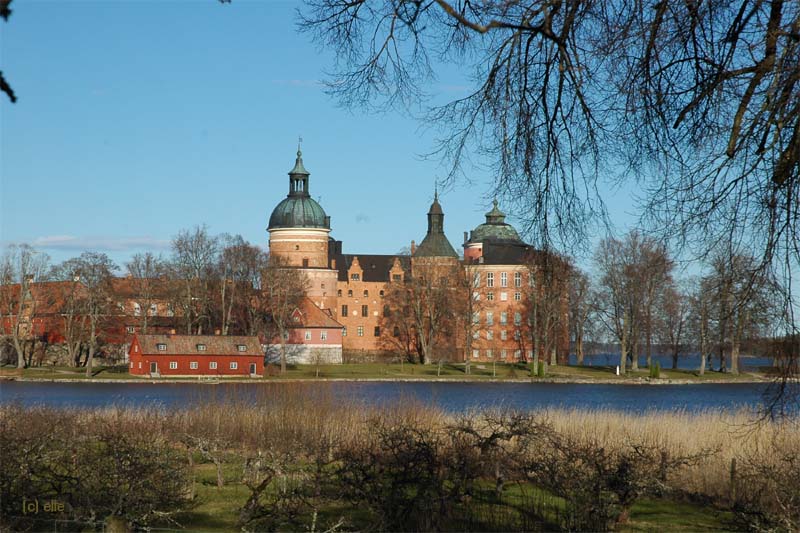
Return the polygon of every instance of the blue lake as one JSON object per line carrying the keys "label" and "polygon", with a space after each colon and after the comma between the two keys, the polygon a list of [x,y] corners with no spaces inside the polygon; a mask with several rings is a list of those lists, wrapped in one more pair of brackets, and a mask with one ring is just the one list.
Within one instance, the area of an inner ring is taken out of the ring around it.
{"label": "blue lake", "polygon": [[103,383],[2,382],[0,386],[0,403],[38,404],[59,407],[98,407],[114,405],[178,408],[200,403],[230,400],[268,402],[270,395],[280,393],[281,387],[306,388],[310,394],[324,392],[342,400],[355,400],[366,405],[383,405],[408,402],[437,406],[451,412],[490,407],[506,407],[523,410],[538,410],[548,408],[576,408],[609,409],[633,412],[685,410],[693,412],[711,409],[732,410],[743,408],[757,409],[768,385],[762,384],[623,385],[593,384],[392,382],[341,382],[296,384],[264,383],[197,384]]}

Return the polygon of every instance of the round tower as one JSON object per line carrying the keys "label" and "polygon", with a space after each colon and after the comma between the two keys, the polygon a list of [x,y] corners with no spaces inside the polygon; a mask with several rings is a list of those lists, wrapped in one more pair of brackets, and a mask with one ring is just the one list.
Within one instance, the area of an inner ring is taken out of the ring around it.
{"label": "round tower", "polygon": [[305,268],[328,268],[328,242],[330,230],[330,218],[319,204],[309,195],[309,173],[304,166],[299,145],[294,168],[289,173],[289,194],[275,208],[270,216],[268,229],[270,253],[284,259],[288,265]]}

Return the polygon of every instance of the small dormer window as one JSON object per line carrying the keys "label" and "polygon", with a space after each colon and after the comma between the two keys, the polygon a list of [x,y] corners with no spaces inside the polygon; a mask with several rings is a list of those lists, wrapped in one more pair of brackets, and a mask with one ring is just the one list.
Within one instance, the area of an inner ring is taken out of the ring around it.
{"label": "small dormer window", "polygon": [[168,346],[164,343],[158,343],[157,346],[158,351],[166,351],[167,347]]}
{"label": "small dormer window", "polygon": [[358,273],[352,273],[351,276],[351,280],[358,281],[360,280],[360,274]]}
{"label": "small dormer window", "polygon": [[244,352],[247,350],[247,346],[242,344],[238,344],[237,346],[237,350],[240,352]]}
{"label": "small dormer window", "polygon": [[127,333],[134,333],[135,329],[135,327],[133,326],[127,326],[126,329]]}
{"label": "small dormer window", "polygon": [[206,347],[207,348],[205,344],[197,344],[196,347],[198,351],[206,351]]}

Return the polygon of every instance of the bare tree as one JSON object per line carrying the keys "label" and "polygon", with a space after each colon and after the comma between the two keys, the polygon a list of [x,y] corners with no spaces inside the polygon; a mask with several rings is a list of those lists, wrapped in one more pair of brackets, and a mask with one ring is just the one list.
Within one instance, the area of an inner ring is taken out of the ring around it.
{"label": "bare tree", "polygon": [[94,356],[100,346],[99,342],[103,331],[101,322],[114,309],[114,296],[112,282],[113,273],[120,269],[106,254],[94,252],[84,252],[79,257],[65,262],[65,268],[72,272],[74,278],[81,285],[85,304],[84,310],[88,323],[88,335],[86,341],[88,345],[88,352],[86,360],[86,377],[92,377],[92,369]]}
{"label": "bare tree", "polygon": [[454,279],[452,300],[454,317],[456,322],[460,327],[459,335],[463,340],[463,356],[465,364],[465,374],[471,374],[471,364],[474,336],[478,328],[480,315],[487,306],[486,295],[480,292],[480,275],[476,266],[466,263]]}
{"label": "bare tree", "polygon": [[126,265],[135,303],[139,306],[141,321],[141,333],[147,334],[149,317],[154,314],[151,308],[159,302],[163,300],[166,293],[166,266],[163,260],[150,252],[135,254],[131,260]]}
{"label": "bare tree", "polygon": [[677,287],[675,283],[669,283],[660,292],[658,303],[659,311],[655,318],[656,323],[655,330],[661,344],[669,347],[672,361],[672,368],[677,370],[679,356],[686,351],[688,335],[688,320],[690,309],[690,297]]}
{"label": "bare tree", "polygon": [[591,285],[588,275],[577,267],[573,267],[570,272],[569,281],[569,324],[578,366],[584,364],[584,341],[586,334],[587,325],[592,311]]}
{"label": "bare tree", "polygon": [[56,282],[54,292],[54,299],[57,303],[56,309],[61,318],[63,336],[69,364],[76,367],[80,365],[83,347],[87,341],[88,327],[88,318],[86,310],[86,303],[85,292],[79,278],[74,260],[69,260],[54,267],[51,276]]}
{"label": "bare tree", "polygon": [[204,325],[210,330],[212,301],[211,286],[215,271],[219,243],[217,238],[209,235],[206,226],[196,226],[191,230],[182,230],[172,241],[173,256],[171,262],[172,274],[178,286],[175,296],[185,322],[187,334],[197,333],[202,335]]}
{"label": "bare tree", "polygon": [[292,316],[299,306],[309,287],[309,282],[302,270],[288,266],[286,262],[279,256],[273,255],[269,257],[267,266],[262,273],[261,289],[264,294],[268,319],[265,325],[266,333],[265,337],[269,340],[277,339],[280,346],[280,358],[281,374],[286,374],[287,358],[286,343],[292,323]]}
{"label": "bare tree", "polygon": [[21,369],[26,367],[26,347],[34,337],[33,325],[40,299],[34,288],[36,283],[43,280],[47,272],[49,257],[45,254],[37,251],[27,244],[8,246],[0,259],[0,327],[4,326],[3,321],[7,324],[6,330],[17,356],[17,366]]}

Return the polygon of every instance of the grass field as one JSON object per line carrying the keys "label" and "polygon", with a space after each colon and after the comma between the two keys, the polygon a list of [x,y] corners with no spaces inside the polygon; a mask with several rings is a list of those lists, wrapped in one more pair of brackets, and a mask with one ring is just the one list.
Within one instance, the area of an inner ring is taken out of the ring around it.
{"label": "grass field", "polygon": [[[502,363],[473,363],[468,375],[464,363],[453,363],[424,365],[404,363],[350,363],[344,364],[309,365],[289,365],[285,375],[280,375],[277,366],[271,366],[263,380],[270,381],[300,379],[308,380],[319,379],[380,379],[421,380],[430,379],[486,381],[491,380],[541,380],[543,378],[531,377],[530,366],[523,363],[512,364]],[[21,371],[13,367],[0,367],[0,377],[54,380],[66,379],[83,380],[91,379],[152,381],[153,378],[130,375],[123,367],[112,367],[98,366],[94,368],[92,378],[87,378],[83,368],[48,366],[27,368]],[[545,380],[568,381],[637,382],[650,380],[648,368],[617,376],[613,367],[599,366],[550,366]],[[662,370],[658,379],[662,382],[703,382],[768,380],[769,376],[760,373],[748,372],[737,375],[708,371],[702,376],[691,370]],[[197,378],[173,378],[166,376],[158,379],[197,381]]]}

